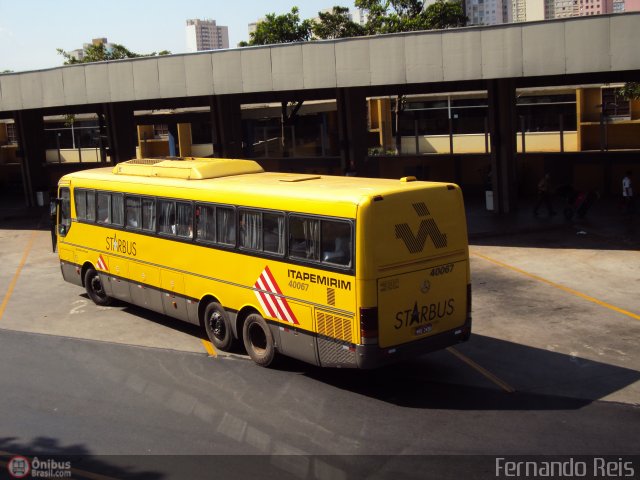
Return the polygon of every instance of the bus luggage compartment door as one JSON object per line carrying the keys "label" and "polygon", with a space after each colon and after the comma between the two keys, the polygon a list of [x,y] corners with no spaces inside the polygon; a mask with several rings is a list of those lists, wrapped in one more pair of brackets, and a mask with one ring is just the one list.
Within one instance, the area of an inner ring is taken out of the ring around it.
{"label": "bus luggage compartment door", "polygon": [[402,344],[421,339],[462,326],[465,322],[467,309],[467,261],[437,264],[417,271],[378,278],[379,345],[383,348]]}
{"label": "bus luggage compartment door", "polygon": [[185,291],[183,274],[167,270],[161,270],[162,300],[165,314],[184,321],[189,322],[187,310],[186,299],[184,295]]}
{"label": "bus luggage compartment door", "polygon": [[109,271],[111,275],[110,278],[111,288],[113,297],[129,302],[131,301],[128,277],[128,261],[119,257],[109,256]]}

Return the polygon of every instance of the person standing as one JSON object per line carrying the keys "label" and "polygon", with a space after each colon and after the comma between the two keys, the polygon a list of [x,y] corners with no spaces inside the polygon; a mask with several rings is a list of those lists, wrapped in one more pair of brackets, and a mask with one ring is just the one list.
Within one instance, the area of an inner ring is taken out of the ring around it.
{"label": "person standing", "polygon": [[536,204],[534,208],[534,215],[538,216],[537,215],[541,205],[544,203],[548,211],[549,216],[557,215],[553,209],[551,200],[550,189],[550,176],[547,172],[543,177],[538,184],[538,196]]}
{"label": "person standing", "polygon": [[633,203],[634,201],[633,194],[632,181],[631,179],[632,175],[632,171],[627,171],[622,181],[622,194],[626,212],[629,213],[633,213],[634,207]]}

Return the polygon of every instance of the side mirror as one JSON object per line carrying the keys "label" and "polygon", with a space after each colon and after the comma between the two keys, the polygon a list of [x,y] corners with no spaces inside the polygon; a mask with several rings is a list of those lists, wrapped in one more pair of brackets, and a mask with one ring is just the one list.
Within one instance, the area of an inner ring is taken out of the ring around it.
{"label": "side mirror", "polygon": [[57,199],[57,198],[50,201],[50,214],[51,216],[55,216],[56,214],[57,208],[60,203],[60,199]]}
{"label": "side mirror", "polygon": [[66,225],[62,224],[61,224],[59,225],[58,226],[58,234],[61,236],[65,236],[67,232],[67,228]]}

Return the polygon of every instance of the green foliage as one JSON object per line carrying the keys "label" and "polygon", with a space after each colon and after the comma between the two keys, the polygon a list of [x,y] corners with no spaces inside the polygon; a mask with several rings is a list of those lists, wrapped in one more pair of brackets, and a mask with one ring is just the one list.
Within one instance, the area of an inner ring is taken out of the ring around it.
{"label": "green foliage", "polygon": [[112,44],[110,50],[103,44],[92,45],[87,46],[84,50],[84,56],[82,60],[78,60],[62,49],[58,48],[57,51],[65,59],[64,63],[65,65],[81,63],[89,63],[113,60],[161,55],[167,55],[172,53],[168,50],[164,50],[158,53],[154,52],[147,54],[140,54],[132,52],[122,45],[118,44]]}
{"label": "green foliage", "polygon": [[364,27],[352,21],[349,17],[349,9],[346,7],[334,6],[331,12],[319,12],[319,22],[314,23],[312,27],[312,31],[315,36],[320,39],[332,39],[354,37],[365,35],[365,31]]}
{"label": "green foliage", "polygon": [[464,14],[461,2],[453,1],[437,0],[436,2],[428,6],[424,13],[424,14],[431,29],[440,29],[462,27],[466,25],[468,19]]}
{"label": "green foliage", "polygon": [[6,70],[0,71],[0,73],[12,73],[13,71],[8,69]]}
{"label": "green foliage", "polygon": [[626,99],[631,100],[640,100],[640,82],[627,82],[624,86],[619,89],[618,94]]}
{"label": "green foliage", "polygon": [[65,114],[64,117],[64,125],[67,127],[71,127],[75,122],[76,118],[75,114]]}
{"label": "green foliage", "polygon": [[293,7],[289,13],[278,15],[274,13],[267,14],[265,20],[258,23],[256,31],[251,33],[248,45],[263,45],[307,41],[311,38],[312,21],[307,19],[301,21],[298,13],[300,9]]}
{"label": "green foliage", "polygon": [[466,25],[467,18],[464,14],[460,0],[449,1],[439,0],[424,9],[424,2],[418,0],[355,0],[355,6],[365,11],[368,19],[365,29],[368,35],[426,30],[460,27]]}

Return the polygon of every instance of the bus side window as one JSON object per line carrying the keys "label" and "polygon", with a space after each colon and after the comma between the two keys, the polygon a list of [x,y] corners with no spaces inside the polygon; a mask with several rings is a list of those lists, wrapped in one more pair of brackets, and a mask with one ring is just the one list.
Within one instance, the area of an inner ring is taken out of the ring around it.
{"label": "bus side window", "polygon": [[141,228],[142,223],[141,220],[141,199],[138,197],[133,197],[127,196],[125,199],[126,225],[129,228],[137,229]]}
{"label": "bus side window", "polygon": [[281,255],[284,255],[285,251],[285,218],[283,214],[263,213],[263,247],[264,251]]}
{"label": "bus side window", "polygon": [[60,210],[59,208],[60,215],[58,232],[61,236],[65,236],[69,230],[71,226],[71,216],[70,193],[69,188],[61,188],[60,191]]}
{"label": "bus side window", "polygon": [[351,265],[351,225],[346,222],[322,220],[322,230],[321,234],[322,240],[322,262],[346,266]]}
{"label": "bus side window", "polygon": [[124,196],[121,194],[115,194],[111,194],[111,205],[112,209],[111,218],[111,223],[115,225],[124,226]]}
{"label": "bus side window", "polygon": [[175,202],[171,201],[162,200],[158,200],[158,209],[159,213],[158,224],[158,232],[163,234],[167,234],[171,235],[175,233]]}
{"label": "bus side window", "polygon": [[86,193],[86,220],[89,221],[94,222],[96,218],[95,192],[95,191],[89,189]]}
{"label": "bus side window", "polygon": [[199,205],[196,208],[196,214],[197,236],[199,240],[210,242],[215,242],[216,238],[215,206]]}
{"label": "bus side window", "polygon": [[316,219],[294,216],[289,217],[289,254],[291,257],[317,261],[320,261],[320,221]]}
{"label": "bus side window", "polygon": [[155,232],[156,228],[156,220],[155,199],[147,198],[143,198],[142,203],[142,226],[143,230],[151,232]]}
{"label": "bus side window", "polygon": [[262,250],[262,217],[260,212],[246,211],[241,210],[239,214],[240,220],[240,237],[239,239],[240,247],[257,251]]}
{"label": "bus side window", "polygon": [[217,242],[218,243],[231,246],[235,245],[236,238],[235,227],[235,214],[234,209],[223,207],[216,207],[216,214]]}
{"label": "bus side window", "polygon": [[111,222],[111,195],[108,193],[98,192],[97,197],[98,222],[107,224]]}
{"label": "bus side window", "polygon": [[76,218],[79,220],[86,220],[86,190],[74,190],[74,195],[76,214]]}
{"label": "bus side window", "polygon": [[175,231],[174,233],[178,236],[185,238],[193,238],[193,226],[192,207],[190,203],[177,202],[176,207],[176,220]]}

